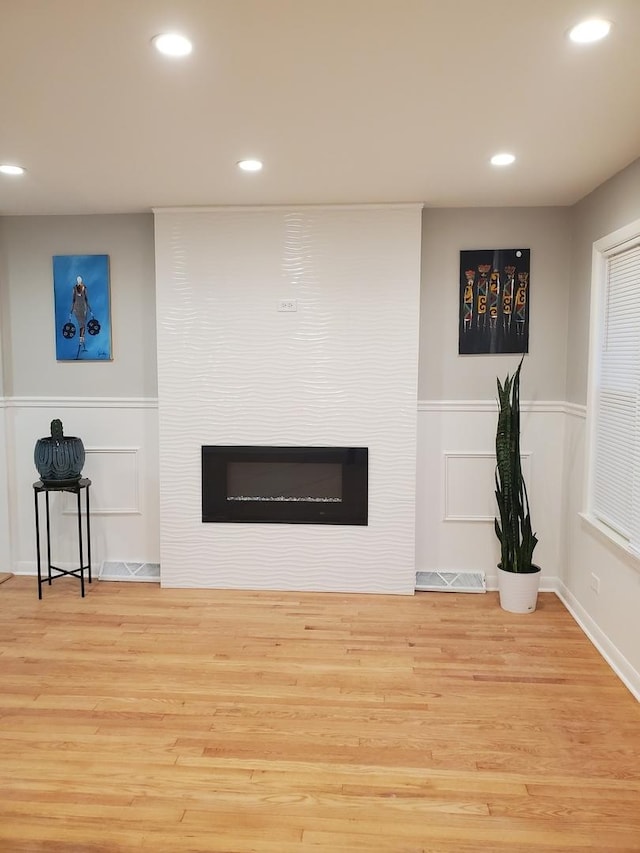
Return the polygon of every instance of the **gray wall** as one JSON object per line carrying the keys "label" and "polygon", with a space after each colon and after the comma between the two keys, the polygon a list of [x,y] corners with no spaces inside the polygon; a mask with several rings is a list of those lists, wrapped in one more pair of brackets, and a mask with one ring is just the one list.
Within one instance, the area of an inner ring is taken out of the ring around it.
{"label": "gray wall", "polygon": [[4,248],[2,236],[3,222],[2,217],[0,217],[0,399],[4,394],[4,390],[6,382],[4,360],[4,340],[6,337],[5,323],[4,316],[6,312],[5,305],[6,295],[8,291],[8,283],[6,269],[6,253]]}
{"label": "gray wall", "polygon": [[3,333],[4,329],[3,318],[3,294],[6,288],[6,277],[4,267],[4,256],[0,241],[0,572],[9,571],[11,567],[11,552],[10,543],[8,473],[12,450],[9,446],[6,435],[4,401]]}
{"label": "gray wall", "polygon": [[8,324],[6,319],[8,302],[8,291],[9,287],[5,243],[3,237],[4,219],[0,216],[0,398],[4,395],[7,387],[9,378],[7,374],[6,357],[5,352],[8,335]]}
{"label": "gray wall", "polygon": [[[4,392],[6,396],[157,397],[157,380],[155,330],[155,284],[153,218],[151,214],[126,215],[4,217],[0,219],[0,292],[4,365]],[[110,263],[113,362],[56,362],[53,316],[52,256],[56,254],[109,254]]]}
{"label": "gray wall", "polygon": [[[153,219],[152,214],[97,216],[5,217],[0,220],[0,298],[3,310],[4,392],[7,396],[157,396]],[[463,249],[521,246],[532,249],[530,350],[521,388],[524,399],[565,400],[566,334],[569,306],[570,208],[461,209],[425,209],[423,216],[423,233],[419,399],[487,399],[495,396],[495,379],[517,366],[518,356],[457,356],[459,251]],[[110,255],[111,291],[114,360],[110,363],[74,364],[55,362],[51,256],[70,253],[105,253]]]}
{"label": "gray wall", "polygon": [[[157,396],[153,219],[152,214],[97,216],[5,217],[0,220],[0,299],[3,307],[4,393],[9,396]],[[571,209],[564,208],[425,209],[423,218],[419,399],[487,399],[495,396],[495,379],[516,367],[518,356],[459,356],[457,352],[459,253],[463,249],[521,246],[532,249],[530,351],[523,376],[522,391],[524,399],[565,400],[566,333],[569,307],[570,236]],[[53,322],[52,258],[53,254],[105,253],[110,255],[111,296],[113,335],[113,363],[73,364],[56,362]]]}
{"label": "gray wall", "polygon": [[640,158],[578,202],[572,210],[572,267],[568,334],[567,401],[586,404],[587,387],[592,248],[594,241],[640,218]]}
{"label": "gray wall", "polygon": [[482,400],[495,398],[496,376],[502,376],[517,366],[520,357],[514,355],[458,356],[459,252],[465,249],[500,248],[531,248],[530,329],[529,353],[523,369],[522,398],[528,400],[565,400],[566,331],[568,318],[570,258],[570,208],[465,208],[461,209],[427,209],[423,211],[423,222],[419,400],[461,399]]}

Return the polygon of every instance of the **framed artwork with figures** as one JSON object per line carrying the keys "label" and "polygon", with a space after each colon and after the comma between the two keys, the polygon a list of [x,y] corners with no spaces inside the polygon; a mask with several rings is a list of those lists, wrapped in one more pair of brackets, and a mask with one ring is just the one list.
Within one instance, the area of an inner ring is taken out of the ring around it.
{"label": "framed artwork with figures", "polygon": [[58,361],[108,361],[112,359],[109,276],[109,255],[55,255],[53,259],[54,304],[55,324],[56,357]]}
{"label": "framed artwork with figures", "polygon": [[487,249],[483,250],[464,250],[460,252],[459,311],[459,354],[482,354],[527,353],[529,344],[530,268],[530,249]]}

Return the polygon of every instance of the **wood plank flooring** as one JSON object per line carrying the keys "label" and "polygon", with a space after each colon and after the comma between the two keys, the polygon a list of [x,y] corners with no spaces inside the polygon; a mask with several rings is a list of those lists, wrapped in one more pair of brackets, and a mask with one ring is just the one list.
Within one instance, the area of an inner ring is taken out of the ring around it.
{"label": "wood plank flooring", "polygon": [[365,853],[503,853],[516,851],[640,851],[640,706],[604,662],[554,595],[543,594],[536,613],[519,617],[500,611],[496,595],[419,594],[409,597],[161,589],[154,584],[94,583],[83,601],[76,581],[64,578],[45,588],[40,603],[34,578],[15,577],[0,586],[0,851],[207,853]]}

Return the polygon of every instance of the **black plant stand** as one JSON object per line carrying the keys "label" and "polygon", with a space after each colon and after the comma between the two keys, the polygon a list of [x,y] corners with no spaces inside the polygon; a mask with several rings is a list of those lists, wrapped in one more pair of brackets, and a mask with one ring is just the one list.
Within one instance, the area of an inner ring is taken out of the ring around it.
{"label": "black plant stand", "polygon": [[[38,581],[38,598],[42,599],[42,585],[47,582],[50,586],[52,581],[60,577],[69,575],[80,579],[82,598],[85,594],[85,588],[84,571],[88,572],[88,582],[92,583],[91,568],[90,506],[89,492],[92,480],[84,478],[72,483],[51,483],[45,484],[40,480],[33,484],[34,493]],[[79,560],[79,567],[75,569],[64,569],[51,564],[49,492],[70,492],[77,495],[77,509]],[[40,528],[39,519],[39,494],[45,492],[46,512],[47,566],[47,575],[43,579],[41,569]],[[83,538],[81,506],[81,492],[85,490],[86,514],[86,529],[87,563],[84,563]]]}

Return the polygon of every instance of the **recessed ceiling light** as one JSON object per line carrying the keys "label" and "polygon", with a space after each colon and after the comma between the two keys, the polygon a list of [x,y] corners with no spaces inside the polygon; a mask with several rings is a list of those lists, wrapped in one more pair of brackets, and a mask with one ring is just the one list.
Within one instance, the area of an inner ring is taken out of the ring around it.
{"label": "recessed ceiling light", "polygon": [[580,43],[589,43],[597,41],[607,36],[611,28],[611,22],[603,19],[591,19],[582,22],[573,27],[569,33],[569,37],[573,42]]}
{"label": "recessed ceiling light", "polygon": [[23,167],[17,165],[7,164],[2,164],[0,167],[0,173],[15,176],[24,174],[25,170]]}
{"label": "recessed ceiling light", "polygon": [[500,153],[491,157],[490,161],[492,165],[499,166],[504,166],[512,164],[516,159],[514,155],[509,153]]}
{"label": "recessed ceiling light", "polygon": [[249,172],[255,172],[259,171],[263,168],[263,164],[261,161],[254,159],[240,160],[237,165],[241,170]]}
{"label": "recessed ceiling light", "polygon": [[175,57],[182,57],[192,53],[192,44],[190,40],[180,34],[174,33],[166,33],[155,36],[152,41],[157,50],[166,56]]}

